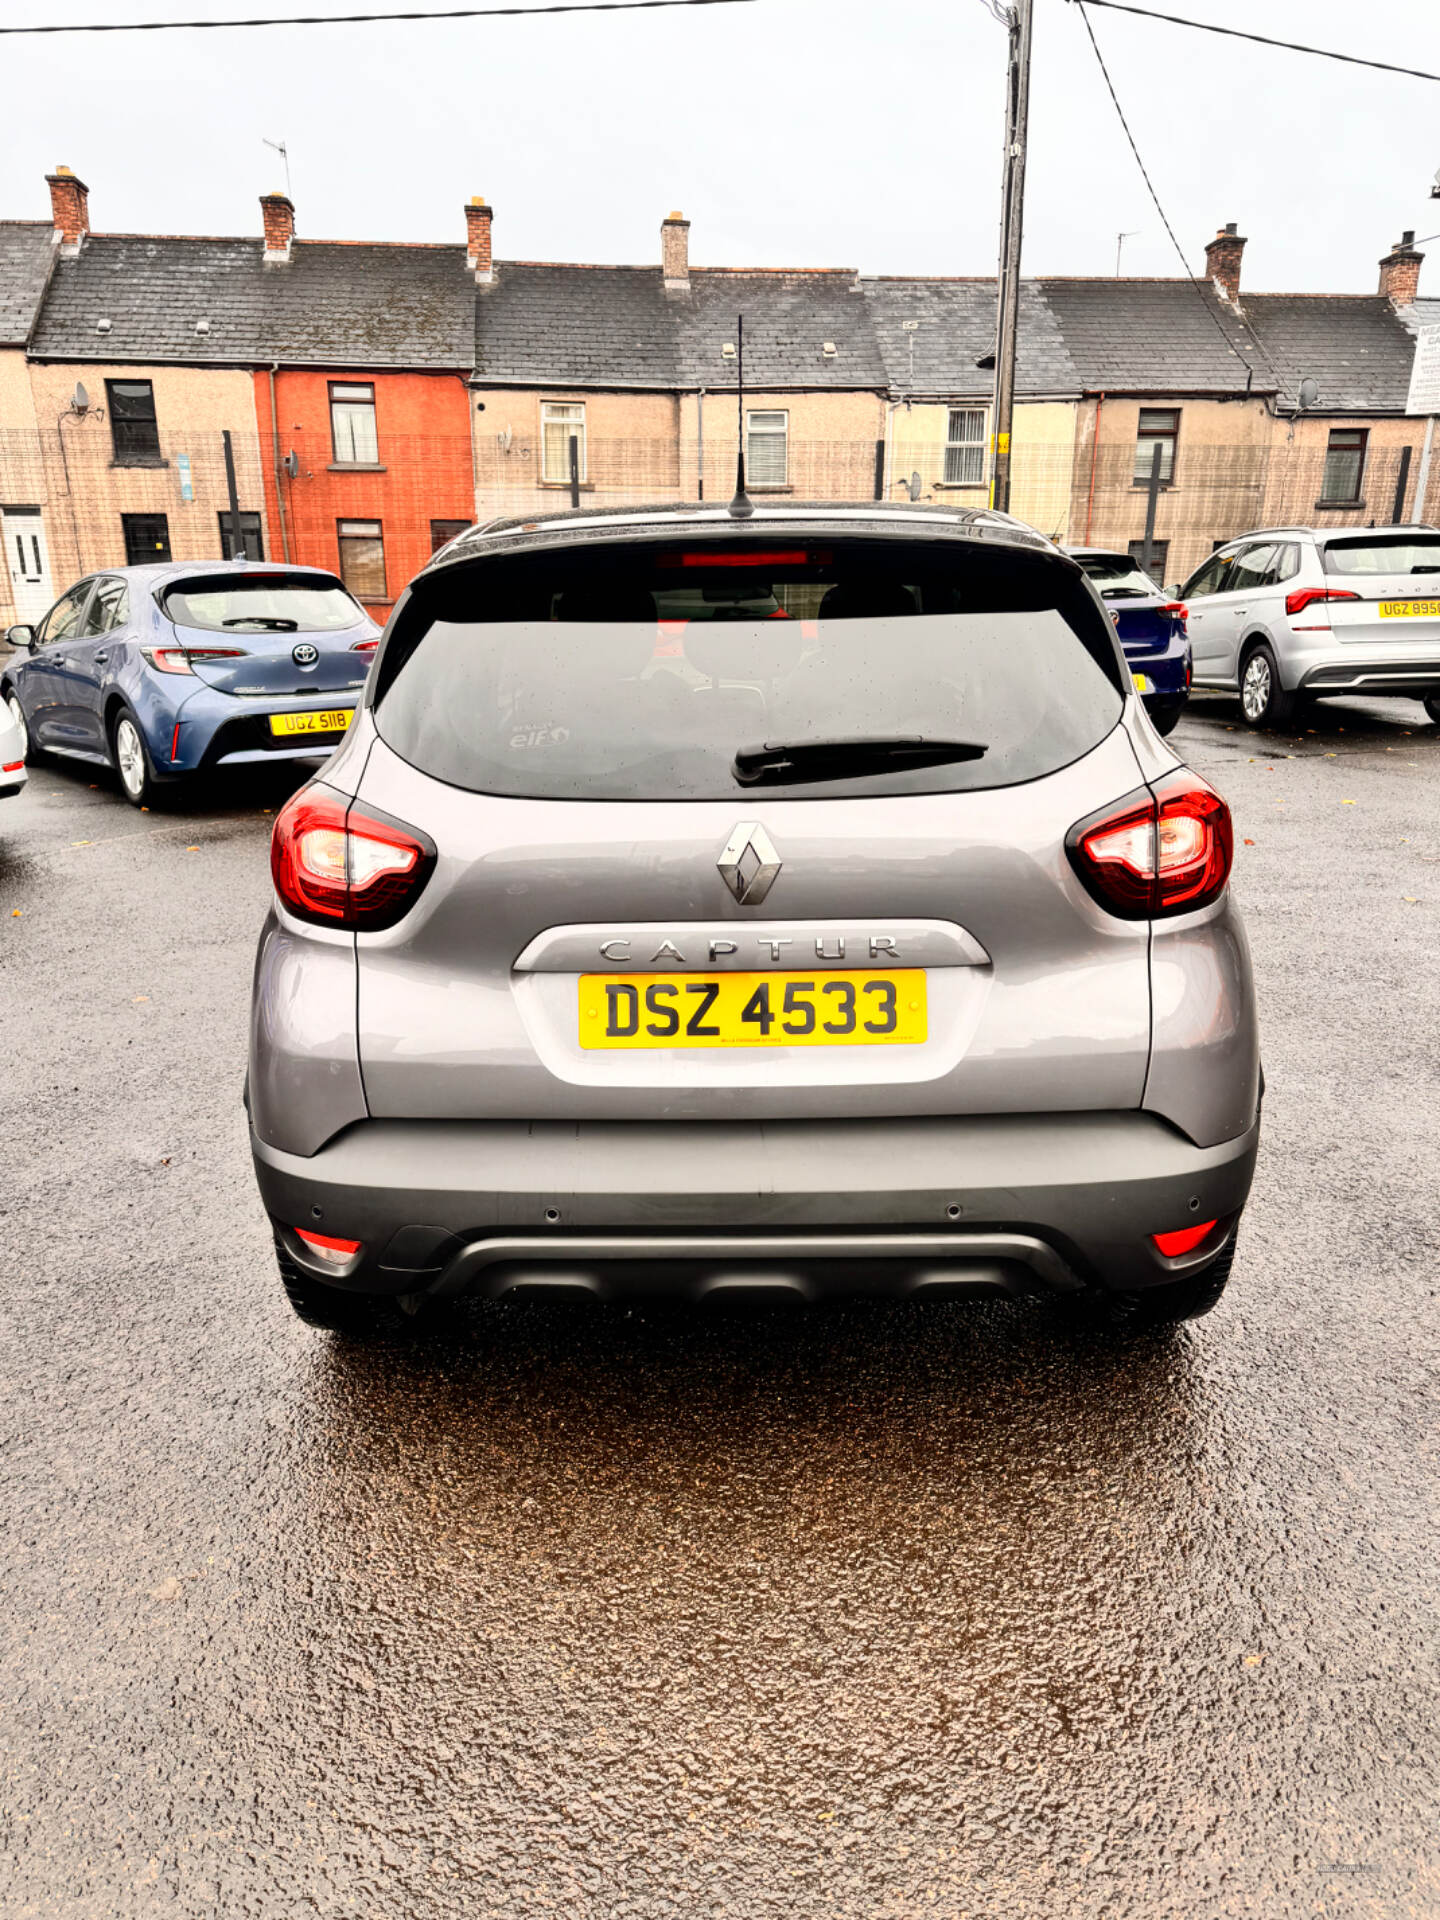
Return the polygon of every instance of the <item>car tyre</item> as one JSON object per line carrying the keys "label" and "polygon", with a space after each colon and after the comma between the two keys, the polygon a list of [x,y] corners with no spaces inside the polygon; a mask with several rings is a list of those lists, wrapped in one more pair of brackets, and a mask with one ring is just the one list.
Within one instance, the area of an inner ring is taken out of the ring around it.
{"label": "car tyre", "polygon": [[111,725],[111,754],[123,796],[136,808],[149,808],[155,805],[159,790],[152,762],[139,723],[128,708],[120,708]]}
{"label": "car tyre", "polygon": [[1242,716],[1248,726],[1282,731],[1294,722],[1300,706],[1300,695],[1282,688],[1277,662],[1269,645],[1259,644],[1246,655],[1241,671],[1240,684]]}
{"label": "car tyre", "polygon": [[29,765],[37,765],[44,758],[42,751],[35,743],[30,733],[22,705],[17,694],[8,688],[5,695],[6,706],[21,735],[24,761]]}
{"label": "car tyre", "polygon": [[1229,1281],[1237,1242],[1233,1233],[1228,1243],[1209,1265],[1195,1273],[1185,1274],[1170,1282],[1135,1292],[1108,1292],[1097,1298],[1101,1318],[1109,1325],[1125,1332],[1140,1333],[1164,1329],[1206,1315],[1220,1302]]}
{"label": "car tyre", "polygon": [[1440,727],[1440,696],[1429,696],[1424,699],[1424,707],[1430,719]]}
{"label": "car tyre", "polygon": [[1148,708],[1148,714],[1153,726],[1162,737],[1169,735],[1178,723],[1184,708],[1184,702],[1173,702]]}

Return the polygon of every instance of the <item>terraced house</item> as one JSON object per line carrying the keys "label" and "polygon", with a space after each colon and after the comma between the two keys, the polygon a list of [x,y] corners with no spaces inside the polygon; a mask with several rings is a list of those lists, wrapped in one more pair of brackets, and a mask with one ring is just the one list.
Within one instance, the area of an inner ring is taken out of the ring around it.
{"label": "terraced house", "polygon": [[[617,266],[497,260],[494,208],[477,196],[457,216],[453,245],[357,243],[304,239],[287,196],[266,194],[251,238],[94,233],[85,184],[63,168],[48,177],[52,220],[0,223],[0,489],[10,609],[34,613],[81,571],[161,554],[200,559],[234,551],[334,568],[379,617],[430,552],[475,518],[585,505],[730,498],[741,445],[752,493],[777,497],[987,502],[995,303],[993,278],[864,277],[851,268],[762,270],[692,266],[689,223],[677,211],[660,222],[655,263]],[[1157,572],[1175,583],[1218,542],[1252,525],[1434,517],[1440,510],[1440,462],[1429,459],[1433,429],[1407,411],[1416,329],[1434,316],[1417,294],[1421,260],[1409,233],[1383,256],[1373,294],[1295,295],[1242,289],[1243,237],[1230,225],[1209,242],[1196,279],[1033,277],[1022,286],[1012,509],[1058,539],[1139,550],[1149,522]]]}

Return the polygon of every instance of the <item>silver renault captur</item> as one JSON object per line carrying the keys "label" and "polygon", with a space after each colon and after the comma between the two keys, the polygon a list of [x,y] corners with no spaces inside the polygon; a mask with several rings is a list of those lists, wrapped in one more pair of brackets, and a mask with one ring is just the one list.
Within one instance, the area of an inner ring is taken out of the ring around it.
{"label": "silver renault captur", "polygon": [[1256,1154],[1261,1083],[1247,939],[1228,891],[1233,831],[1224,799],[1177,759],[1144,717],[1106,610],[1077,564],[1021,523],[989,511],[873,505],[582,513],[476,527],[438,555],[397,604],[346,744],[278,816],[271,849],[275,896],[257,955],[247,1095],[255,1166],[290,1303],[310,1325],[357,1332],[469,1292],[699,1300],[882,1294],[919,1300],[992,1292],[1082,1295],[1127,1324],[1158,1325],[1205,1313],[1226,1286]]}

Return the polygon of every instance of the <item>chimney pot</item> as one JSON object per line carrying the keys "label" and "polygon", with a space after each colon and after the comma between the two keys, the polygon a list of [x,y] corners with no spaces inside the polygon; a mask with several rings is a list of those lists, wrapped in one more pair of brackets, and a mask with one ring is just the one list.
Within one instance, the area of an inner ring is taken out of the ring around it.
{"label": "chimney pot", "polygon": [[662,276],[665,290],[669,292],[688,292],[690,288],[688,254],[688,236],[690,224],[679,210],[673,210],[662,223],[661,236],[662,258]]}
{"label": "chimney pot", "polygon": [[260,197],[264,237],[264,262],[276,264],[289,263],[295,228],[295,209],[290,199],[282,193],[275,192]]}
{"label": "chimney pot", "polygon": [[465,208],[467,235],[467,265],[473,272],[477,283],[487,284],[493,281],[492,232],[493,210],[481,195],[472,196]]}
{"label": "chimney pot", "polygon": [[1379,263],[1380,269],[1378,291],[1381,296],[1386,297],[1396,306],[1409,306],[1417,298],[1420,269],[1424,256],[1414,248],[1414,230],[1405,230],[1396,245]]}
{"label": "chimney pot", "polygon": [[1238,234],[1238,223],[1230,222],[1221,228],[1205,248],[1207,276],[1221,297],[1234,307],[1239,305],[1241,262],[1246,239]]}
{"label": "chimney pot", "polygon": [[51,192],[53,226],[61,235],[61,252],[71,256],[79,252],[84,236],[89,233],[88,206],[88,187],[67,166],[59,165],[53,174],[45,176]]}

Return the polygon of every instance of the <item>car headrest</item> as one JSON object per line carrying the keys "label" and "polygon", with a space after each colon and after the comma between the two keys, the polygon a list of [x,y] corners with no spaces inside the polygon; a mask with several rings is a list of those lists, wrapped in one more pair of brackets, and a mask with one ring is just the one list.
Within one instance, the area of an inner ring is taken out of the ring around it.
{"label": "car headrest", "polygon": [[819,620],[850,618],[881,618],[913,615],[916,611],[914,599],[909,589],[900,584],[882,581],[840,583],[831,587],[823,597],[818,610]]}
{"label": "car headrest", "polygon": [[804,645],[802,626],[798,620],[770,618],[747,621],[695,621],[686,628],[683,641],[687,661],[712,680],[762,681],[787,676],[799,663]]}

